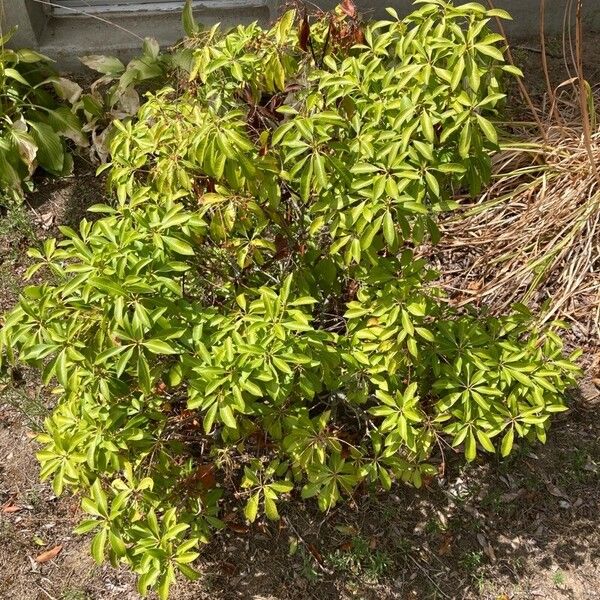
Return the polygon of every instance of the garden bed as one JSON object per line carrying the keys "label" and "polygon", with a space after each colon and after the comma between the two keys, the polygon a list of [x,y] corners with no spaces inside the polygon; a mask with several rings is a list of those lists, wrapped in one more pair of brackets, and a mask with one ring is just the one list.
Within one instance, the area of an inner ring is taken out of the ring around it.
{"label": "garden bed", "polygon": [[[545,446],[520,447],[509,460],[481,459],[465,467],[451,454],[442,477],[428,482],[421,491],[396,486],[391,493],[374,496],[359,492],[324,515],[311,504],[290,501],[281,509],[283,520],[278,524],[260,522],[250,527],[237,511],[224,515],[226,529],[201,551],[202,578],[196,583],[179,582],[172,595],[177,600],[253,598],[274,600],[354,598],[377,599],[481,598],[497,600],[543,598],[600,599],[599,469],[600,465],[600,397],[594,381],[600,377],[598,346],[580,335],[572,341],[585,347],[586,378],[572,395],[571,410],[556,420]],[[52,404],[40,391],[34,373],[18,372],[19,387],[0,396],[0,587],[0,598],[19,600],[104,600],[138,598],[132,573],[94,564],[89,554],[89,540],[71,533],[82,514],[77,501],[65,495],[57,500],[48,485],[38,483],[38,467],[32,433]],[[17,298],[28,261],[25,249],[37,240],[57,234],[56,225],[78,223],[85,207],[101,201],[104,182],[93,177],[93,166],[79,160],[74,175],[64,181],[39,180],[38,191],[28,199],[28,207],[3,221],[0,236],[0,313],[9,308]],[[441,265],[450,271],[456,265]]]}

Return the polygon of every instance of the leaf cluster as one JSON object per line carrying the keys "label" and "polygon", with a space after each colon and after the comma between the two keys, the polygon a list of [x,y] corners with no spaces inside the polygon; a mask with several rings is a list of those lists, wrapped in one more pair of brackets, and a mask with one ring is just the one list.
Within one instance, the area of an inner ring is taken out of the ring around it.
{"label": "leaf cluster", "polygon": [[68,149],[69,144],[86,147],[87,139],[82,130],[82,124],[71,107],[80,97],[82,90],[78,84],[60,75],[50,67],[50,58],[30,49],[11,50],[5,46],[12,35],[10,31],[0,37],[0,194],[9,200],[22,200],[24,192],[23,187],[38,167],[51,174],[64,175],[71,173],[73,161]]}
{"label": "leaf cluster", "polygon": [[91,55],[80,57],[81,62],[90,69],[101,75],[89,86],[74,105],[73,110],[80,115],[84,123],[83,130],[90,135],[92,158],[98,158],[104,163],[108,156],[108,148],[111,136],[115,131],[113,121],[121,121],[136,115],[141,103],[140,94],[150,90],[162,87],[165,81],[172,78],[176,84],[178,69],[189,68],[192,50],[184,47],[175,48],[168,52],[162,52],[156,39],[146,37],[143,42],[140,54],[125,64],[117,57],[102,55]]}

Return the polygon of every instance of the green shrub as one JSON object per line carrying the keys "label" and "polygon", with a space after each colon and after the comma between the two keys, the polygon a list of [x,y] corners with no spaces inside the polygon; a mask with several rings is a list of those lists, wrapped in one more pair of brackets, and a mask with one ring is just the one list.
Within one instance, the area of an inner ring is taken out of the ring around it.
{"label": "green shrub", "polygon": [[194,579],[198,546],[223,525],[218,516],[242,503],[246,519],[278,518],[282,500],[291,495],[315,499],[324,511],[361,486],[390,488],[394,480],[421,486],[445,446],[460,447],[470,462],[482,450],[509,455],[515,437],[544,440],[551,415],[565,409],[563,393],[577,372],[572,359],[563,359],[561,341],[551,329],[538,329],[523,307],[502,319],[451,309],[433,283],[435,275],[410,249],[426,238],[436,238],[435,213],[452,207],[452,194],[467,187],[476,192],[486,180],[497,137],[492,120],[501,101],[502,39],[485,28],[493,12],[473,3],[459,8],[440,1],[425,4],[405,19],[361,26],[350,2],[315,21],[288,13],[267,32],[252,24],[222,36],[217,28],[193,34],[196,47],[187,82],[149,96],[135,120],[115,124],[109,177],[118,199],[114,206],[95,206],[99,221],[82,221],[79,232],[63,227],[64,241],[48,241],[32,255],[51,273],[54,282],[28,288],[6,320],[1,338],[5,352],[42,369],[44,382],[56,382],[57,406],[40,436],[42,477],[51,479],[57,495],[66,487],[81,493],[87,518],[77,531],[93,532],[93,557],[129,564],[139,575],[140,593],[157,586],[164,599],[177,570]]}
{"label": "green shrub", "polygon": [[82,90],[78,84],[58,75],[50,66],[50,59],[30,49],[11,50],[5,47],[13,32],[9,32],[0,38],[0,200],[21,200],[24,194],[23,185],[39,166],[47,172],[56,175],[67,175],[72,169],[73,162],[67,148],[67,139],[82,147],[88,144],[79,120],[72,110],[72,104],[78,100]]}

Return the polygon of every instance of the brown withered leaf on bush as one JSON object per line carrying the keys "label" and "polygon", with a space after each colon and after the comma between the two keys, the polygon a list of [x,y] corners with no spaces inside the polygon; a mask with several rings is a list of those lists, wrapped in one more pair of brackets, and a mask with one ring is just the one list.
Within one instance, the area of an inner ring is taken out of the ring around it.
{"label": "brown withered leaf on bush", "polygon": [[306,12],[300,24],[299,35],[299,46],[302,51],[307,52],[310,35],[310,26]]}
{"label": "brown withered leaf on bush", "polygon": [[340,5],[341,8],[343,12],[347,15],[352,18],[355,18],[357,13],[356,7],[353,1],[351,0],[343,0],[343,1]]}
{"label": "brown withered leaf on bush", "polygon": [[203,464],[198,467],[196,474],[197,479],[203,486],[207,490],[215,488],[216,484],[215,469],[213,464]]}
{"label": "brown withered leaf on bush", "polygon": [[354,30],[354,42],[357,44],[364,44],[366,40],[365,41],[365,36],[363,31],[362,28],[357,26]]}
{"label": "brown withered leaf on bush", "polygon": [[62,551],[63,547],[62,545],[57,545],[51,549],[44,552],[37,556],[35,560],[39,564],[45,563],[55,558]]}

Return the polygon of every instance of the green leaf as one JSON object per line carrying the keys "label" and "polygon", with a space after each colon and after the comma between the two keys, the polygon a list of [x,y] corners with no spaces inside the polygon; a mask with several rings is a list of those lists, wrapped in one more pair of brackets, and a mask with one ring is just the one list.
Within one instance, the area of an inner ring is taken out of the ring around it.
{"label": "green leaf", "polygon": [[151,390],[151,384],[152,386],[150,370],[147,360],[141,351],[138,358],[137,369],[137,373],[141,388],[148,394]]}
{"label": "green leaf", "polygon": [[92,541],[91,548],[91,553],[96,563],[101,564],[103,563],[106,543],[108,533],[106,528],[102,528],[94,537]]}
{"label": "green leaf", "polygon": [[421,129],[425,138],[427,142],[433,143],[435,138],[433,124],[430,116],[427,111],[423,111],[420,119]]}
{"label": "green leaf", "polygon": [[56,132],[68,138],[78,145],[84,147],[88,145],[87,137],[83,132],[81,122],[75,113],[67,107],[62,106],[56,109],[47,111],[48,123]]}
{"label": "green leaf", "polygon": [[178,354],[181,352],[168,342],[160,339],[152,339],[144,342],[144,346],[154,354],[159,354],[169,355]]}
{"label": "green leaf", "polygon": [[472,430],[470,429],[466,437],[465,442],[465,457],[469,462],[473,461],[476,457],[477,450],[476,447],[476,442],[475,437]]}
{"label": "green leaf", "polygon": [[180,563],[177,561],[177,567],[182,574],[190,581],[197,581],[201,577],[200,573],[186,564]]}
{"label": "green leaf", "polygon": [[396,241],[396,234],[395,225],[390,211],[389,210],[385,212],[383,220],[383,226],[384,236],[388,246],[393,247]]}
{"label": "green leaf", "polygon": [[74,533],[81,535],[87,534],[98,527],[101,523],[99,521],[92,519],[87,520],[83,521],[74,529]]}
{"label": "green leaf", "polygon": [[495,9],[488,10],[486,14],[487,14],[488,17],[497,17],[502,19],[511,20],[513,20],[511,16],[506,10],[494,8]]}
{"label": "green leaf", "polygon": [[231,407],[230,405],[224,404],[219,407],[219,414],[222,422],[228,427],[235,429],[237,428],[237,423]]}
{"label": "green leaf", "polygon": [[496,130],[494,126],[485,118],[479,114],[476,113],[476,117],[478,121],[480,127],[482,131],[486,137],[492,144],[497,145],[498,143],[498,138]]}
{"label": "green leaf", "polygon": [[90,285],[91,285],[99,290],[106,292],[114,296],[122,296],[126,295],[126,291],[121,285],[114,281],[106,277],[91,277],[88,281]]}
{"label": "green leaf", "polygon": [[512,449],[514,440],[514,427],[510,426],[507,432],[504,436],[501,443],[501,453],[503,457],[507,457],[510,453]]}
{"label": "green leaf", "polygon": [[101,55],[89,55],[80,57],[80,61],[89,68],[106,75],[115,76],[121,75],[125,70],[125,65],[118,59],[119,58]]}
{"label": "green leaf", "polygon": [[192,37],[200,32],[201,28],[194,18],[193,11],[192,0],[186,0],[182,14],[182,25],[184,33],[188,37]]}
{"label": "green leaf", "polygon": [[0,190],[2,188],[18,190],[20,196],[22,195],[21,184],[21,178],[18,172],[13,165],[11,161],[14,157],[9,149],[0,146],[0,184],[5,184],[0,186]]}
{"label": "green leaf", "polygon": [[265,495],[264,499],[265,513],[269,519],[274,521],[278,521],[280,517],[279,516],[276,503],[273,499],[270,498]]}
{"label": "green leaf", "polygon": [[477,433],[477,437],[482,447],[486,450],[492,453],[495,453],[495,448],[490,438],[487,433],[480,429],[478,429],[476,433]]}
{"label": "green leaf", "polygon": [[194,250],[190,244],[180,239],[169,236],[162,236],[161,240],[162,239],[167,246],[176,252],[183,255],[191,256],[195,255]]}
{"label": "green leaf", "polygon": [[464,125],[461,132],[460,136],[459,145],[459,153],[462,158],[468,158],[470,153],[470,149],[472,141],[471,138],[471,125],[468,120]]}
{"label": "green leaf", "polygon": [[62,174],[65,163],[65,157],[64,148],[59,136],[48,124],[34,121],[30,121],[30,133],[38,148],[37,155],[37,160],[41,167],[53,174],[58,175]]}
{"label": "green leaf", "polygon": [[109,539],[110,545],[115,554],[120,557],[124,556],[127,552],[127,548],[121,537],[115,534],[111,531],[109,534]]}
{"label": "green leaf", "polygon": [[35,51],[27,48],[23,48],[16,51],[18,62],[32,64],[38,62],[54,62],[47,56],[42,54]]}
{"label": "green leaf", "polygon": [[251,523],[255,521],[257,516],[260,497],[260,492],[255,492],[249,499],[246,504],[244,511],[245,516],[247,520]]}
{"label": "green leaf", "polygon": [[29,82],[15,69],[10,67],[6,67],[3,71],[4,76],[12,79],[26,86],[27,87],[31,87]]}

